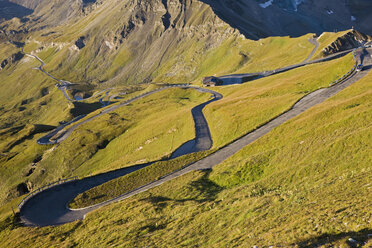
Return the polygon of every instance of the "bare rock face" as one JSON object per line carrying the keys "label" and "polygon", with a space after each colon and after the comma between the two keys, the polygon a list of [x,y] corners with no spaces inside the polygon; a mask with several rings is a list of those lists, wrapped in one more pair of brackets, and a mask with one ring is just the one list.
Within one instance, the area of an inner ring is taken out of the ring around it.
{"label": "bare rock face", "polygon": [[334,42],[329,46],[325,48],[322,52],[324,56],[351,49],[356,48],[363,44],[364,43],[371,41],[371,37],[355,30],[353,30],[340,37]]}

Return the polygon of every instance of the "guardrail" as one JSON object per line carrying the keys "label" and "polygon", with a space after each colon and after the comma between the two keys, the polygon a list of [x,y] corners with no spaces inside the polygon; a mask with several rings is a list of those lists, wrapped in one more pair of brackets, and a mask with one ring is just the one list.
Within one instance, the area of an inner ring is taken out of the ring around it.
{"label": "guardrail", "polygon": [[344,80],[352,74],[356,69],[358,65],[356,57],[355,52],[357,49],[354,49],[353,52],[352,52],[355,63],[353,68],[348,72],[341,77],[342,78],[339,78],[335,81],[329,84],[329,86],[332,86]]}
{"label": "guardrail", "polygon": [[49,184],[31,192],[25,196],[22,200],[17,206],[20,211],[21,209],[26,202],[32,197],[49,188],[51,188],[55,186],[70,182],[78,180],[78,177],[74,176],[76,177],[72,177],[64,179],[58,180],[60,181],[53,182]]}

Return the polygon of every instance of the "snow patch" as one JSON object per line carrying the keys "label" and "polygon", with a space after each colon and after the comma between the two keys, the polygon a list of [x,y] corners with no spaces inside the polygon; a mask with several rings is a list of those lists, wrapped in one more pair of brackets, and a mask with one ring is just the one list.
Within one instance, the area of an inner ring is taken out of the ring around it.
{"label": "snow patch", "polygon": [[261,8],[266,8],[272,5],[272,4],[274,0],[270,0],[264,3],[259,4]]}
{"label": "snow patch", "polygon": [[356,21],[356,18],[353,16],[351,16],[351,21]]}

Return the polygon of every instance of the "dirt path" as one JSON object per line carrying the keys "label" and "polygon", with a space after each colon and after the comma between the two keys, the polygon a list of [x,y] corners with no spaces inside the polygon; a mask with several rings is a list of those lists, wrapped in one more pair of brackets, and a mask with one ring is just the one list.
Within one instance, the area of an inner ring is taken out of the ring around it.
{"label": "dirt path", "polygon": [[[84,179],[56,186],[40,193],[29,199],[23,206],[20,211],[22,221],[26,224],[40,226],[58,225],[74,221],[79,219],[83,219],[86,214],[101,207],[127,198],[155,187],[192,171],[199,170],[209,169],[219,164],[236,153],[243,148],[271,131],[272,129],[297,116],[314,106],[321,103],[362,78],[371,70],[372,66],[372,50],[368,50],[368,56],[364,56],[363,62],[365,69],[361,71],[355,71],[345,80],[328,88],[320,89],[304,97],[295,104],[291,109],[275,118],[259,128],[249,133],[207,157],[180,170],[163,177],[158,180],[143,186],[137,189],[105,202],[83,209],[72,210],[67,208],[67,204],[78,194],[115,178],[121,176],[148,165],[148,164],[134,166]],[[361,54],[359,51],[358,58]]]}

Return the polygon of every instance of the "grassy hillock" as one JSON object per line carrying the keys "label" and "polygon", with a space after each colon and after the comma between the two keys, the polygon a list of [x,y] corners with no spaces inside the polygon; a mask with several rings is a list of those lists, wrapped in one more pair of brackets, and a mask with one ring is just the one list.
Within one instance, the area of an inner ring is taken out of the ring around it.
{"label": "grassy hillock", "polygon": [[[36,228],[22,227],[12,224],[12,219],[8,219],[5,226],[0,233],[1,246],[6,247],[33,246],[45,247],[56,246],[110,246],[141,247],[145,246],[166,247],[196,246],[201,247],[229,247],[233,246],[248,247],[253,246],[316,247],[347,247],[348,239],[352,238],[361,244],[368,241],[371,228],[369,221],[371,217],[370,200],[371,161],[370,148],[371,131],[370,126],[371,121],[372,73],[366,77],[325,102],[316,106],[272,131],[218,166],[212,172],[194,172],[119,203],[108,206],[88,215],[85,220],[56,227]],[[365,247],[371,245],[370,241]]]}

